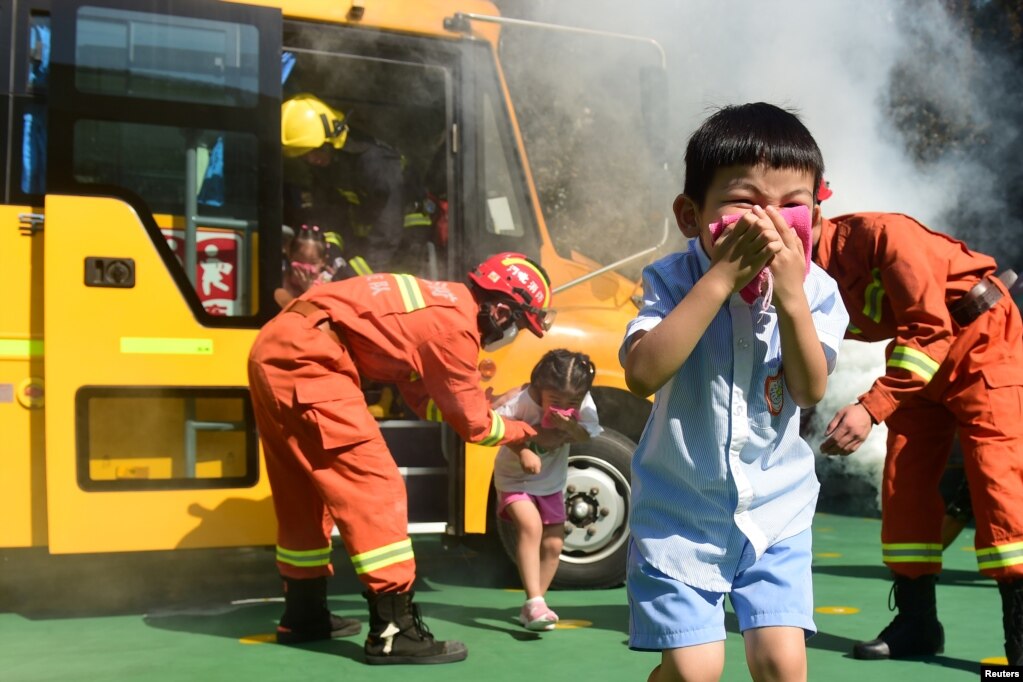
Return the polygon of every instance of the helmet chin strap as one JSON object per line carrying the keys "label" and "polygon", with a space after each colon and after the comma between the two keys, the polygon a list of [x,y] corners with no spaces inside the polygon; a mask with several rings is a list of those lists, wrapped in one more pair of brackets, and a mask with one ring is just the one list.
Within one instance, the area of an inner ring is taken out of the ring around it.
{"label": "helmet chin strap", "polygon": [[495,351],[507,345],[513,341],[517,335],[518,331],[518,327],[512,324],[504,330],[502,334],[497,340],[483,345],[486,351]]}
{"label": "helmet chin strap", "polygon": [[489,303],[485,303],[480,306],[478,317],[478,324],[481,335],[481,344],[483,348],[489,351],[505,346],[513,340],[517,334],[518,328],[513,318],[509,317],[502,326],[494,316],[495,307]]}

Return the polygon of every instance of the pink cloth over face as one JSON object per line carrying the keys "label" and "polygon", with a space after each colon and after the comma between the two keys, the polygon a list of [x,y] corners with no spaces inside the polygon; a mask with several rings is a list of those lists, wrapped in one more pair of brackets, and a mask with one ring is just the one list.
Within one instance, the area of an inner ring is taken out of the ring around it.
{"label": "pink cloth over face", "polygon": [[[812,233],[811,216],[809,208],[805,206],[784,207],[779,210],[782,217],[785,221],[796,233],[802,242],[806,262],[804,277],[809,273],[812,254]],[[765,298],[764,307],[770,304],[771,293],[773,289],[773,278],[769,268],[765,267],[750,283],[741,290],[740,294],[744,301],[751,305],[763,292]],[[725,228],[737,222],[744,214],[727,215],[720,220],[710,225],[710,230],[715,242]]]}
{"label": "pink cloth over face", "polygon": [[551,415],[555,414],[578,421],[579,417],[579,412],[574,408],[568,408],[564,409],[553,406],[549,406],[542,417],[541,426],[545,428],[552,428],[556,423]]}

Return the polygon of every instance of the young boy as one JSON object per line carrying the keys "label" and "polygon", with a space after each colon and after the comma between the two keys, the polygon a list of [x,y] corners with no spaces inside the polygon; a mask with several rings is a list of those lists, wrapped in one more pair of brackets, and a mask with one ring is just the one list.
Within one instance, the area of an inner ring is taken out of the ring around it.
{"label": "young boy", "polygon": [[[815,404],[823,395],[848,319],[833,279],[808,262],[800,237],[783,219],[779,207],[804,211],[806,233],[818,207],[815,195],[824,167],[817,143],[796,116],[773,105],[759,103],[727,107],[710,116],[688,141],[684,190],[672,205],[681,231],[692,239],[687,252],[672,254],[644,270],[645,306],[628,326],[620,354],[630,390],[644,397],[656,392],[655,406],[634,457],[630,552],[627,579],[631,613],[630,648],[661,651],[661,661],[648,680],[720,679],[724,658],[724,593],[729,593],[746,643],[747,663],[754,679],[806,680],[805,636],[813,633],[810,526],[819,489],[812,450],[799,438],[799,408]],[[767,266],[773,279],[773,291],[748,304],[739,293]],[[741,217],[719,239],[712,238],[711,224],[737,214]]]}
{"label": "young boy", "polygon": [[928,229],[907,215],[861,212],[822,220],[815,230],[814,260],[836,279],[852,319],[848,337],[868,341],[889,340],[885,372],[856,403],[842,408],[829,423],[821,450],[823,454],[849,455],[863,443],[875,423],[885,422],[889,430],[882,484],[882,557],[894,575],[894,592],[898,615],[875,639],[856,644],[853,654],[858,659],[881,659],[936,654],[943,650],[944,632],[936,613],[935,584],[942,565],[942,500],[938,486],[957,430],[976,520],[976,546],[979,571],[997,581],[1001,593],[1006,656],[1010,665],[1023,665],[1023,357],[1023,322],[1004,282],[997,277],[995,259],[969,250],[964,243]]}

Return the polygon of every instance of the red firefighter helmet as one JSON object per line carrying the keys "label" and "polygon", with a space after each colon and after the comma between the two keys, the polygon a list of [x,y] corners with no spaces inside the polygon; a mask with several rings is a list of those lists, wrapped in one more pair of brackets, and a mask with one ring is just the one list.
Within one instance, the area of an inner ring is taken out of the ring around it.
{"label": "red firefighter helmet", "polygon": [[549,276],[541,266],[520,253],[512,252],[505,252],[490,257],[469,274],[470,281],[483,290],[501,295],[512,309],[517,325],[522,328],[524,323],[535,336],[540,337],[552,326],[555,314],[550,308],[551,293]]}

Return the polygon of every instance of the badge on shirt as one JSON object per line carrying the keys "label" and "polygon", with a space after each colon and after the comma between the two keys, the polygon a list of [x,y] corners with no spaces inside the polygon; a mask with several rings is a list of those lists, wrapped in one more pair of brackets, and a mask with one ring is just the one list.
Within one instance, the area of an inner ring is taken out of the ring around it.
{"label": "badge on shirt", "polygon": [[779,366],[777,374],[769,375],[765,381],[765,398],[769,411],[773,417],[781,414],[784,404],[783,368]]}

